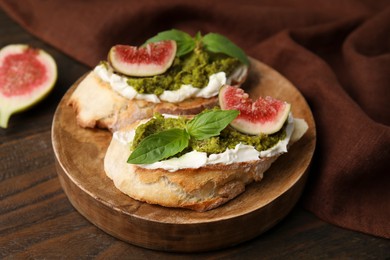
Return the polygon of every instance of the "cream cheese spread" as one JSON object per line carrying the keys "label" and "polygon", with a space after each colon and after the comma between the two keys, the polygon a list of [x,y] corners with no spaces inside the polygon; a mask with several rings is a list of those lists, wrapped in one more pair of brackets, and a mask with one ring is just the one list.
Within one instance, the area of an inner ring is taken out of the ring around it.
{"label": "cream cheese spread", "polygon": [[122,96],[128,99],[138,99],[148,101],[148,102],[159,103],[163,101],[174,103],[180,102],[184,100],[192,97],[196,97],[209,98],[218,95],[219,90],[224,84],[228,83],[225,72],[220,72],[210,75],[208,85],[203,88],[196,88],[191,85],[182,85],[180,89],[172,91],[166,90],[159,96],[152,94],[140,94],[131,86],[127,84],[127,78],[123,76],[118,75],[107,69],[104,65],[100,64],[94,68],[94,73],[102,80],[110,84],[111,88]]}

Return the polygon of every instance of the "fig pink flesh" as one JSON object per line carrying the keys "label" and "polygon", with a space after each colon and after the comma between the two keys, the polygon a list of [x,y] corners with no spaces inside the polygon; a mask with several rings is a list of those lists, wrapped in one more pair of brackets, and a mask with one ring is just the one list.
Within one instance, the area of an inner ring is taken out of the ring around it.
{"label": "fig pink flesh", "polygon": [[123,62],[137,64],[156,64],[158,65],[166,63],[167,57],[171,56],[172,48],[167,48],[170,42],[161,42],[157,43],[151,43],[144,47],[139,48],[132,46],[118,45],[114,48],[117,53],[117,57]]}
{"label": "fig pink flesh", "polygon": [[136,76],[138,77],[158,75],[163,73],[171,66],[176,54],[176,42],[172,40],[162,41],[153,43],[149,43],[142,47],[138,48],[134,46],[118,45],[112,47],[109,53],[108,58],[115,71],[130,76]]}
{"label": "fig pink flesh", "polygon": [[226,85],[221,88],[219,95],[219,101],[222,109],[235,109],[240,111],[239,116],[230,123],[231,126],[242,132],[255,135],[260,133],[269,134],[275,133],[277,131],[282,127],[290,111],[290,104],[270,97],[261,97],[254,102],[241,88]]}
{"label": "fig pink flesh", "polygon": [[47,70],[44,64],[41,63],[37,58],[38,54],[39,54],[37,50],[31,48],[27,48],[23,53],[10,54],[4,58],[3,62],[0,66],[0,91],[4,96],[8,97],[24,95],[41,86],[47,79]]}
{"label": "fig pink flesh", "polygon": [[243,119],[255,123],[263,123],[273,121],[278,114],[278,113],[286,104],[285,102],[268,97],[268,96],[264,98],[260,97],[257,101],[253,102],[243,90],[238,88],[232,87],[228,87],[224,95],[225,101],[226,106],[232,109],[236,109],[240,110],[240,114],[236,119]]}

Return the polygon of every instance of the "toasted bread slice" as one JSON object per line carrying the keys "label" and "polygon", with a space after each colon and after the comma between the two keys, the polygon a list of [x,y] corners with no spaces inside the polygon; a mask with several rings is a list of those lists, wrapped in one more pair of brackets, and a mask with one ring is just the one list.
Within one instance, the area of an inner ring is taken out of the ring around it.
{"label": "toasted bread slice", "polygon": [[[70,98],[68,105],[72,106],[76,114],[77,123],[82,127],[89,128],[99,127],[100,128],[106,128],[111,131],[115,131],[138,120],[151,117],[156,112],[164,114],[169,114],[184,115],[197,114],[206,108],[211,108],[217,105],[218,100],[217,97],[205,98],[190,98],[178,103],[160,102],[162,103],[154,103],[136,99],[130,100],[122,96],[113,90],[110,85],[99,78],[94,71],[90,71],[86,76],[78,85],[76,89]],[[248,72],[247,68],[240,67],[232,75],[230,80],[238,85],[245,80]]]}
{"label": "toasted bread slice", "polygon": [[[130,154],[130,145],[119,141],[113,138],[109,146],[104,159],[104,168],[107,176],[113,180],[114,184],[118,189],[132,198],[152,204],[156,204],[168,207],[186,208],[198,211],[206,211],[217,207],[231,200],[240,194],[245,191],[245,186],[255,181],[261,181],[264,173],[279,156],[277,155],[271,157],[261,158],[258,160],[228,164],[214,164],[199,168],[200,169],[188,168],[182,169],[172,172],[162,169],[145,169],[133,164],[128,164],[127,160]],[[294,142],[300,139],[307,129],[307,125],[304,120],[298,119],[294,121],[294,131],[290,140],[290,145]]]}

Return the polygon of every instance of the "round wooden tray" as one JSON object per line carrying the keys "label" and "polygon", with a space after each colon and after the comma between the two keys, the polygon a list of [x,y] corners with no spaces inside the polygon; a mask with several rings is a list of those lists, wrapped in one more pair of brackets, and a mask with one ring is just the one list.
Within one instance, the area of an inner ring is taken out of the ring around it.
{"label": "round wooden tray", "polygon": [[201,213],[183,209],[166,208],[137,201],[132,199],[115,188],[112,182],[105,174],[103,167],[103,159],[111,138],[111,132],[97,129],[83,129],[76,124],[75,115],[71,107],[66,106],[71,94],[77,86],[78,82],[73,85],[60,102],[54,116],[52,128],[52,139],[58,174],[61,184],[70,201],[77,210],[91,222],[109,234],[135,245],[147,248],[167,251],[192,252],[219,249],[237,244],[255,237],[272,227],[288,214],[302,193],[308,169],[314,152],[316,140],[315,123],[310,109],[304,98],[294,86],[281,75],[261,62],[251,59],[251,69],[244,87],[252,97],[269,95],[291,103],[294,116],[307,120],[309,128],[303,138],[292,146],[287,154],[282,155],[265,174],[264,178],[261,182],[248,185],[245,192],[225,205],[210,211]]}

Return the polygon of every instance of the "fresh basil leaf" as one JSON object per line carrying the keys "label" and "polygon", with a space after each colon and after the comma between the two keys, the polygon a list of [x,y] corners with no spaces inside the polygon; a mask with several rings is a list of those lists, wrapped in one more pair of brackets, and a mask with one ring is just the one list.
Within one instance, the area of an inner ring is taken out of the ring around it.
{"label": "fresh basil leaf", "polygon": [[249,61],[244,51],[241,49],[227,38],[225,36],[215,33],[209,33],[204,36],[203,35],[202,41],[204,46],[208,51],[216,53],[223,53],[229,56],[236,58],[242,62],[244,64],[249,65]]}
{"label": "fresh basil leaf", "polygon": [[175,40],[177,44],[177,49],[176,56],[179,57],[184,55],[192,51],[195,47],[195,40],[188,34],[182,31],[176,29],[173,29],[165,31],[159,33],[155,36],[147,40],[146,43],[155,42],[165,40]]}
{"label": "fresh basil leaf", "polygon": [[191,136],[198,140],[202,140],[210,137],[219,135],[222,130],[232,121],[238,116],[239,112],[238,110],[209,110],[199,114],[187,123],[187,130],[190,135]]}
{"label": "fresh basil leaf", "polygon": [[185,129],[172,128],[174,129],[171,129],[156,133],[149,136],[142,140],[137,147],[131,154],[127,162],[133,164],[148,164],[156,162],[165,159],[178,153],[185,149],[188,146],[190,137]]}

